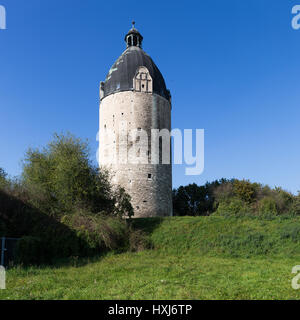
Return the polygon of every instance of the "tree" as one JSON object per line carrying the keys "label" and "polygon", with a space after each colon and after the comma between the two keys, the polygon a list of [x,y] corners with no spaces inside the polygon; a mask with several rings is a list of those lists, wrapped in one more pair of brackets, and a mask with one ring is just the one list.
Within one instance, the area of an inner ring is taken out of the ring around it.
{"label": "tree", "polygon": [[292,214],[296,215],[300,215],[300,193],[298,190],[298,195],[294,197],[291,207],[291,210],[290,210]]}
{"label": "tree", "polygon": [[126,193],[124,188],[120,187],[117,187],[115,191],[115,195],[114,197],[116,200],[115,207],[115,211],[118,216],[125,216],[130,218],[134,215],[134,211],[132,206],[131,203],[131,199],[130,195]]}
{"label": "tree", "polygon": [[233,183],[233,192],[235,196],[249,204],[255,201],[257,194],[258,190],[261,186],[259,184],[255,183],[251,183],[250,181],[246,180],[239,180],[235,179]]}
{"label": "tree", "polygon": [[209,211],[211,207],[211,203],[210,192],[208,185],[203,186],[199,186],[195,184],[190,184],[186,187],[181,186],[176,190],[175,188],[173,191],[173,210],[175,215],[183,216],[185,215],[194,216],[205,215],[209,214]]}
{"label": "tree", "polygon": [[185,187],[181,186],[177,189],[174,189],[173,192],[173,209],[174,215],[180,216],[189,215],[191,214],[189,206],[189,197],[187,193],[186,192]]}
{"label": "tree", "polygon": [[174,214],[182,216],[187,215],[193,216],[208,215],[212,214],[216,209],[217,206],[216,201],[216,195],[215,191],[221,186],[227,185],[230,181],[225,179],[221,179],[211,182],[212,183],[207,182],[204,186],[199,186],[196,184],[190,184],[186,186],[181,186],[177,189],[173,189],[173,208]]}
{"label": "tree", "polygon": [[0,168],[0,188],[2,188],[6,185],[7,181],[7,173],[3,170],[5,169]]}
{"label": "tree", "polygon": [[[119,204],[126,205],[126,211],[131,205],[129,199],[122,194],[114,192],[110,183],[109,173],[104,170],[100,171],[97,167],[93,165],[89,158],[90,154],[87,142],[81,140],[70,134],[64,135],[55,134],[53,140],[45,147],[41,150],[37,149],[30,149],[26,152],[23,168],[22,179],[23,183],[29,192],[32,204],[44,212],[53,215],[61,215],[72,212],[77,208],[85,208],[93,213],[104,212],[108,214],[119,214],[122,209]],[[117,197],[122,195],[122,200]]]}

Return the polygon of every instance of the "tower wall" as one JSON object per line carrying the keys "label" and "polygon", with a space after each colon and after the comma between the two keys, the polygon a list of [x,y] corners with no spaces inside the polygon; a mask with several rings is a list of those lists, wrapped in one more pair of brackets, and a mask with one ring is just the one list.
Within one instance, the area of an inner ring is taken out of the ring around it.
{"label": "tower wall", "polygon": [[[114,177],[112,182],[120,185],[131,195],[134,212],[134,217],[144,217],[167,216],[172,215],[172,168],[171,164],[151,164],[151,160],[149,155],[149,164],[133,164],[129,163],[125,164],[117,163],[108,165],[109,159],[113,150],[119,151],[120,133],[122,129],[121,123],[127,123],[127,131],[140,128],[147,132],[149,139],[148,143],[149,151],[151,151],[151,129],[166,129],[171,130],[171,105],[168,100],[154,93],[150,93],[130,91],[125,91],[112,94],[102,99],[100,105],[100,135],[99,139],[100,147],[100,165],[105,164],[111,171]],[[105,130],[110,130],[115,135],[107,135]],[[131,147],[129,138],[127,148]]]}

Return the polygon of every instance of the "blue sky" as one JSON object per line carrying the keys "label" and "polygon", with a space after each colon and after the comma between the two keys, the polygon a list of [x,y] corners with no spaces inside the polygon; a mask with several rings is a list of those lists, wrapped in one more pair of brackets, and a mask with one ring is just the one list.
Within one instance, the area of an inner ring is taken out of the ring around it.
{"label": "blue sky", "polygon": [[54,132],[71,132],[80,137],[89,139],[92,147],[92,155],[96,155],[98,123],[99,82],[105,79],[108,70],[125,48],[124,36],[130,27],[132,19],[136,19],[136,27],[144,37],[143,48],[153,59],[160,69],[172,94],[173,107],[172,120],[174,128],[205,129],[205,172],[199,176],[185,176],[185,166],[173,166],[173,186],[195,182],[199,184],[223,177],[245,178],[273,186],[277,185],[296,193],[300,188],[300,89],[300,59],[300,32],[291,28],[291,10],[300,0],[260,0],[242,1],[238,0],[158,1],[44,0],[0,0],[0,4],[7,8],[7,30],[0,30],[0,165],[11,175],[18,175],[21,171],[21,162],[27,147],[41,147],[49,141]]}

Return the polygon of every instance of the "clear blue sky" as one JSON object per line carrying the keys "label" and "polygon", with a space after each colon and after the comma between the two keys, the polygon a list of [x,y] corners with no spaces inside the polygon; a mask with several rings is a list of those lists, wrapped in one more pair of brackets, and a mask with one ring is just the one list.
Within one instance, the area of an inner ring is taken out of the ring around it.
{"label": "clear blue sky", "polygon": [[154,60],[163,74],[172,94],[173,106],[172,120],[174,128],[205,128],[205,170],[202,175],[194,177],[184,175],[184,167],[175,166],[173,173],[174,186],[195,182],[199,184],[223,177],[245,178],[273,186],[279,185],[293,192],[300,190],[300,32],[291,28],[291,10],[300,0],[255,0],[247,1],[235,0],[161,1],[41,0],[0,0],[7,10],[7,30],[0,30],[0,165],[11,175],[18,175],[22,169],[20,163],[26,148],[45,146],[53,133],[69,131],[80,137],[89,139],[95,155],[97,147],[96,136],[98,129],[98,102],[99,82],[104,79],[111,66],[125,48],[124,36],[130,27],[132,19],[136,19],[136,26],[144,37],[144,49]]}

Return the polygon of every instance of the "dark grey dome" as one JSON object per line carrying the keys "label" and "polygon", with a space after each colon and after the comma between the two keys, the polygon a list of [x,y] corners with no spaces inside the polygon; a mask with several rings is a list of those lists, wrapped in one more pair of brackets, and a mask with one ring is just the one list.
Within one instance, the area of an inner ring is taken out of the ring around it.
{"label": "dark grey dome", "polygon": [[148,69],[153,81],[153,92],[169,100],[170,98],[170,94],[169,90],[167,90],[164,79],[161,73],[149,55],[142,50],[139,46],[132,45],[127,48],[114,64],[110,70],[108,74],[104,83],[102,82],[103,98],[111,94],[122,91],[128,91],[133,90],[133,79],[135,76],[138,67],[144,66]]}

